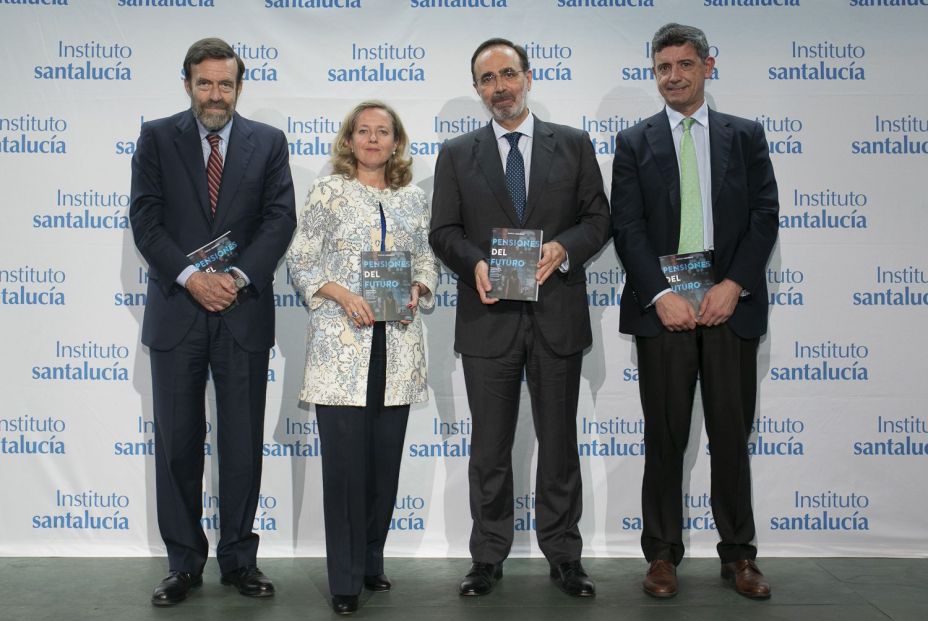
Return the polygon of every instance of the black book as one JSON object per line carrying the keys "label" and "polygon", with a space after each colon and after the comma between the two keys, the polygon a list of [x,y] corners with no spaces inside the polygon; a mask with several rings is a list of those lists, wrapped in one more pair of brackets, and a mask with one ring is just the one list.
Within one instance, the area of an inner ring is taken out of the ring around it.
{"label": "black book", "polygon": [[538,301],[538,284],[535,277],[539,260],[540,262],[543,231],[534,229],[492,228],[491,233],[489,268],[489,279],[492,286],[490,296],[502,299],[526,301]]}
{"label": "black book", "polygon": [[392,251],[388,252],[365,251],[361,252],[361,284],[362,296],[372,308],[376,321],[413,320],[413,312],[407,305],[410,300],[411,284],[411,260],[409,251]]}
{"label": "black book", "polygon": [[689,301],[697,313],[705,294],[715,283],[711,251],[700,251],[696,252],[661,256],[659,260],[664,274],[672,291],[682,296]]}
{"label": "black book", "polygon": [[[232,231],[228,231],[201,247],[187,254],[188,258],[197,269],[206,273],[216,273],[229,272],[234,265],[238,255],[238,244],[230,236]],[[233,303],[221,312],[225,313],[236,307],[238,303],[237,297]]]}

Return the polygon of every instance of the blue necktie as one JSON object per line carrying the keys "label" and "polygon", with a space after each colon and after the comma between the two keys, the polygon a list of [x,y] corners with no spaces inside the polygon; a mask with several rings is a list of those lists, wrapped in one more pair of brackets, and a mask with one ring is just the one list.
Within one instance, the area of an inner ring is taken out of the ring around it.
{"label": "blue necktie", "polygon": [[510,149],[507,157],[506,174],[506,183],[520,224],[524,221],[526,197],[524,162],[518,147],[519,138],[523,135],[517,131],[503,135],[509,141]]}

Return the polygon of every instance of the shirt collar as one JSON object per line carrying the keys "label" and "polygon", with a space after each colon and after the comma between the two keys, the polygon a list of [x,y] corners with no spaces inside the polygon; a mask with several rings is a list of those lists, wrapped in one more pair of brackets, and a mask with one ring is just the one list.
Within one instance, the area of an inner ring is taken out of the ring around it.
{"label": "shirt collar", "polygon": [[[708,105],[705,99],[703,103],[700,107],[690,118],[692,118],[699,124],[705,128],[708,128]],[[666,113],[672,130],[676,128],[686,117],[677,111],[667,106],[665,106]]]}
{"label": "shirt collar", "polygon": [[234,116],[226,125],[217,132],[212,132],[205,127],[194,114],[201,141],[205,140],[207,135],[211,133],[215,133],[219,135],[224,144],[228,144],[229,137],[231,132],[231,128],[234,120]]}
{"label": "shirt collar", "polygon": [[497,141],[512,131],[518,132],[531,138],[533,136],[534,126],[534,115],[529,111],[528,115],[518,127],[513,130],[509,130],[501,126],[495,119],[491,121],[491,124]]}

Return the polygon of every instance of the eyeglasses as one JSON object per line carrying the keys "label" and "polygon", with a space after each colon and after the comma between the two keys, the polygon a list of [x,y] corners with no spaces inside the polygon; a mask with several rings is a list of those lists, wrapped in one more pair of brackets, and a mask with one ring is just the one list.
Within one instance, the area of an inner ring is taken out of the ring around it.
{"label": "eyeglasses", "polygon": [[477,81],[480,87],[488,87],[497,84],[499,79],[506,83],[511,83],[515,81],[521,73],[525,73],[524,71],[520,71],[510,68],[505,68],[497,74],[489,72],[480,76]]}

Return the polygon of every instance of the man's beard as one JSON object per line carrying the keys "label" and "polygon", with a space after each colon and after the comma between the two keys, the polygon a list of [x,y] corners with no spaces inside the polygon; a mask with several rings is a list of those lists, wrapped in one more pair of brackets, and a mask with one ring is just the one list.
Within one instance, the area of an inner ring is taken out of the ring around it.
{"label": "man's beard", "polygon": [[[208,104],[201,104],[195,98],[191,98],[192,105],[192,109],[196,117],[208,131],[217,131],[221,129],[231,120],[235,107],[234,101],[230,104],[224,101],[220,102],[208,102]],[[223,109],[218,109],[220,105]]]}
{"label": "man's beard", "polygon": [[514,94],[512,98],[501,98],[499,102],[490,102],[489,110],[494,119],[498,122],[509,121],[517,118],[523,113],[526,108],[526,103],[525,92],[518,94]]}

